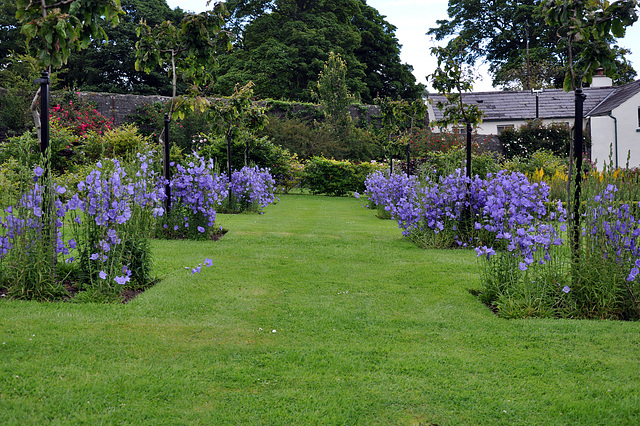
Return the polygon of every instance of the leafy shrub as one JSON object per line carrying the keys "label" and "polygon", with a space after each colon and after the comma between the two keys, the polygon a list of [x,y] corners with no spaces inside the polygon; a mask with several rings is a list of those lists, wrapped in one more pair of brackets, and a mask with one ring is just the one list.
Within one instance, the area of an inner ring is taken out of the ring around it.
{"label": "leafy shrub", "polygon": [[339,161],[322,157],[313,157],[306,162],[304,176],[304,185],[308,188],[315,194],[325,194],[337,196],[341,196],[351,192],[364,192],[364,181],[369,174],[381,168],[377,163],[360,163],[358,164],[347,161]]}
{"label": "leafy shrub", "polygon": [[533,175],[543,169],[543,175],[552,176],[558,173],[567,173],[567,156],[558,156],[546,149],[541,149],[534,152],[528,157],[514,156],[502,163],[502,168],[511,171],[517,171],[529,176]]}
{"label": "leafy shrub", "polygon": [[82,139],[82,148],[88,160],[95,161],[101,158],[117,158],[130,160],[134,159],[137,152],[148,152],[152,151],[156,148],[153,143],[150,137],[142,135],[137,127],[131,124],[126,124],[107,130],[103,135],[97,135],[94,131]]}
{"label": "leafy shrub", "polygon": [[[428,153],[423,159],[419,168],[419,174],[437,181],[438,177],[449,176],[458,169],[466,169],[466,147],[461,146],[455,147],[447,151],[436,151]],[[501,169],[498,160],[493,153],[485,152],[478,152],[477,150],[472,152],[472,175],[482,178],[486,177],[490,173],[496,173]]]}
{"label": "leafy shrub", "polygon": [[[170,142],[172,146],[177,146],[181,150],[189,153],[199,148],[196,143],[197,139],[197,135],[205,134],[211,132],[211,125],[207,120],[204,114],[198,111],[196,111],[187,116],[182,120],[171,120],[169,125],[170,133]],[[137,107],[136,112],[126,118],[126,122],[135,125],[144,136],[150,137],[155,141],[164,130],[164,114],[169,112],[170,103],[155,102],[151,104],[145,104]]]}
{"label": "leafy shrub", "polygon": [[[288,150],[273,143],[266,137],[255,138],[245,135],[249,140],[247,155],[247,164],[269,169],[271,174],[275,178],[277,186],[291,188],[298,185],[300,181],[300,165],[296,155],[292,155]],[[225,138],[213,135],[196,137],[198,148],[198,154],[205,158],[212,158],[219,168],[226,171],[227,157],[227,144]],[[237,139],[232,141],[231,148],[231,170],[241,170],[245,165],[245,159],[246,139]]]}
{"label": "leafy shrub", "polygon": [[566,125],[557,123],[546,125],[538,120],[533,120],[518,128],[507,128],[498,136],[503,147],[505,157],[508,159],[518,156],[527,159],[535,152],[541,150],[545,150],[550,152],[559,157],[566,157],[568,153],[571,137],[570,130]]}
{"label": "leafy shrub", "polygon": [[411,153],[412,157],[423,157],[428,156],[434,152],[447,152],[454,149],[458,149],[464,142],[462,135],[451,132],[445,132],[435,133],[430,129],[418,129],[414,134],[410,136],[409,141],[411,148]]}
{"label": "leafy shrub", "polygon": [[112,128],[114,125],[113,121],[107,118],[98,112],[93,104],[78,97],[77,94],[70,92],[63,93],[63,101],[54,105],[50,108],[50,116],[51,124],[68,129],[72,134],[80,136],[88,132],[94,132],[101,134]]}
{"label": "leafy shrub", "polygon": [[366,162],[381,158],[385,154],[381,135],[369,129],[363,129],[352,126],[346,137],[338,135],[330,126],[315,122],[307,122],[296,119],[283,119],[275,117],[270,117],[269,121],[259,134],[266,136],[276,144],[296,154],[303,159],[308,159],[315,156],[321,156],[332,158]]}
{"label": "leafy shrub", "polygon": [[0,92],[0,129],[6,129],[9,134],[20,134],[27,130],[29,126],[33,123],[29,113],[30,101],[28,94],[14,89],[10,89],[5,92]]}

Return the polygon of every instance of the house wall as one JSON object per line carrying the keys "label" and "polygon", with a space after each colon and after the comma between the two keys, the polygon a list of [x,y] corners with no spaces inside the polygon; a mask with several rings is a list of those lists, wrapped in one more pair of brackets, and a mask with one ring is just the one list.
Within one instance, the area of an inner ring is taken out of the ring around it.
{"label": "house wall", "polygon": [[[597,168],[602,171],[604,165],[609,163],[610,153],[613,153],[611,160],[614,166],[616,165],[615,128],[615,123],[613,119],[607,116],[591,117],[591,139],[592,141],[591,156],[592,161],[596,162]],[[618,165],[626,163],[626,153],[622,154],[622,149],[618,145]],[[620,127],[620,121],[617,126]]]}
{"label": "house wall", "polygon": [[[618,167],[626,167],[628,153],[630,154],[629,167],[640,167],[640,130],[638,120],[638,109],[640,106],[640,93],[638,93],[611,112],[612,116],[617,119],[617,125]],[[607,115],[604,116],[592,117],[591,121],[592,149],[592,159],[597,160],[598,168],[602,169],[602,165],[609,162],[610,146],[614,149],[613,161],[615,167],[615,121]]]}
{"label": "house wall", "polygon": [[[522,126],[529,120],[510,120],[508,121],[498,121],[482,122],[477,128],[477,133],[487,135],[498,135],[498,127],[512,125],[517,128]],[[554,123],[565,123],[572,127],[573,123],[573,118],[559,118],[557,119],[542,119],[543,123],[547,125]],[[435,128],[432,130],[436,133],[440,132],[440,128]],[[447,130],[451,131],[455,126],[449,125]],[[458,126],[463,128],[463,125]]]}

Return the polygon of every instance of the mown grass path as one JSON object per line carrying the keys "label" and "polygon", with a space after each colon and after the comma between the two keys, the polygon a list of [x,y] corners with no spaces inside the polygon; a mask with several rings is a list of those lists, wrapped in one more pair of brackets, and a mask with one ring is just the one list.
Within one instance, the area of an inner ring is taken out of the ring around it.
{"label": "mown grass path", "polygon": [[[504,320],[496,317],[467,291],[479,285],[474,251],[421,250],[402,238],[394,222],[379,220],[356,199],[285,195],[277,205],[270,206],[264,215],[219,215],[219,221],[231,231],[219,242],[154,241],[156,272],[166,279],[126,305],[105,305],[0,301],[0,424],[12,424],[386,424],[640,424],[640,324],[602,321],[542,320]],[[193,276],[187,270],[209,257],[215,265]]]}

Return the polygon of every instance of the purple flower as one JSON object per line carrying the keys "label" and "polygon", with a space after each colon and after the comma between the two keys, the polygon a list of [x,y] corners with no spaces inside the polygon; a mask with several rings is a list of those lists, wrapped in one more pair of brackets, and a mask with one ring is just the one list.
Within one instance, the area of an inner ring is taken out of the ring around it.
{"label": "purple flower", "polygon": [[203,226],[198,226],[197,229],[200,233],[204,233],[205,232],[205,228],[201,227]]}
{"label": "purple flower", "polygon": [[212,259],[206,258],[205,257],[204,265],[208,267],[210,267],[214,264],[213,263]]}
{"label": "purple flower", "polygon": [[99,273],[99,277],[104,280],[107,278],[107,275],[105,271],[100,271]]}
{"label": "purple flower", "polygon": [[68,241],[68,245],[71,249],[75,249],[77,247],[77,243],[76,243],[75,239],[71,239]]}
{"label": "purple flower", "polygon": [[200,273],[201,271],[201,266],[199,266],[197,267],[192,269],[191,272],[192,275],[196,273]]}
{"label": "purple flower", "polygon": [[562,290],[565,293],[569,293],[571,290],[569,286],[565,285]]}
{"label": "purple flower", "polygon": [[34,172],[35,176],[40,177],[43,175],[44,171],[40,166],[36,166],[36,169],[35,167]]}
{"label": "purple flower", "polygon": [[114,280],[117,284],[124,285],[131,280],[129,276],[116,276],[114,279]]}

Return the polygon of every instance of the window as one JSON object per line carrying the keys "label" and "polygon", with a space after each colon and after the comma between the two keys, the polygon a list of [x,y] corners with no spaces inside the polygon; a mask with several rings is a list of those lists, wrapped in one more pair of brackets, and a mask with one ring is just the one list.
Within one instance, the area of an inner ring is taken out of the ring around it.
{"label": "window", "polygon": [[638,128],[640,128],[640,105],[638,108]]}
{"label": "window", "polygon": [[514,127],[514,125],[510,124],[512,125],[498,125],[497,128],[497,134],[500,135],[504,130],[509,129],[513,129]]}

